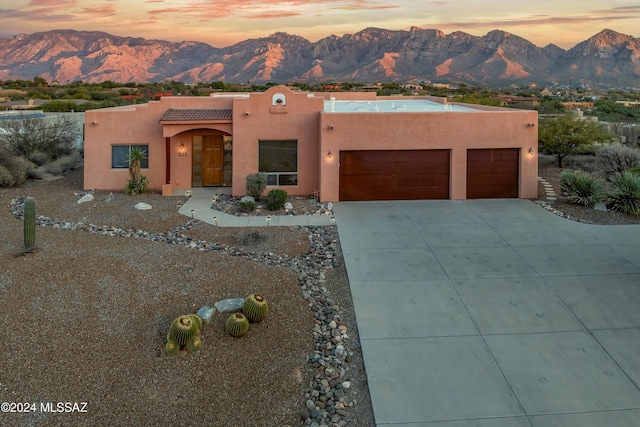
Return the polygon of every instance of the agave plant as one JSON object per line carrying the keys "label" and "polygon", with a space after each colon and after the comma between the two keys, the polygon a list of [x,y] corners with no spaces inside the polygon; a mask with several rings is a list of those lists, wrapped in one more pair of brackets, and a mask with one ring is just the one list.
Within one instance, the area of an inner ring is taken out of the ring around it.
{"label": "agave plant", "polygon": [[614,210],[632,215],[640,215],[640,176],[637,175],[631,172],[627,172],[623,174],[619,173],[614,176],[611,181],[614,191],[608,198],[608,205]]}
{"label": "agave plant", "polygon": [[597,203],[603,199],[602,184],[595,177],[579,172],[564,172],[561,176],[560,182],[561,186],[561,194],[567,197],[569,202],[582,205],[588,207],[592,207]]}

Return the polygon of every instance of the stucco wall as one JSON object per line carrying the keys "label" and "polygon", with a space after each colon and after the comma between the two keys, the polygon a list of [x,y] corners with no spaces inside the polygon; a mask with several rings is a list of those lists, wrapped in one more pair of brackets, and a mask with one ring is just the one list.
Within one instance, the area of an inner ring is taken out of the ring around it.
{"label": "stucco wall", "polygon": [[[260,140],[298,140],[298,185],[280,187],[292,195],[309,195],[319,188],[319,166],[318,162],[319,138],[319,124],[320,112],[324,107],[323,99],[309,97],[307,93],[297,93],[283,87],[274,87],[262,94],[254,94],[248,99],[235,99],[233,111],[233,182],[232,193],[237,196],[246,194],[245,177],[258,171],[258,144]],[[273,94],[282,93],[286,98],[286,106],[272,106]],[[275,187],[268,187],[266,192]]]}
{"label": "stucco wall", "polygon": [[[282,187],[291,195],[311,195],[317,188],[323,201],[337,201],[339,193],[339,152],[346,150],[451,149],[450,198],[466,199],[466,150],[470,148],[520,148],[520,198],[537,198],[537,112],[532,111],[473,106],[474,111],[404,112],[389,113],[373,112],[333,113],[324,111],[324,96],[320,97],[279,86],[262,93],[242,94],[214,97],[164,97],[160,100],[141,105],[88,111],[85,118],[85,189],[123,190],[129,177],[128,169],[111,169],[111,144],[149,144],[149,169],[143,170],[152,189],[161,189],[166,180],[166,151],[165,138],[170,138],[169,154],[171,184],[178,188],[189,188],[191,184],[191,142],[193,134],[231,134],[233,138],[233,180],[232,193],[237,196],[245,195],[245,177],[258,171],[258,141],[263,140],[298,140],[298,185]],[[233,110],[232,122],[160,122],[161,117],[170,108],[224,108]],[[376,99],[373,93],[355,94],[340,93],[341,99]],[[272,106],[273,94],[285,95],[286,105]],[[180,143],[185,145],[186,155],[180,156]],[[529,148],[534,149],[534,155],[529,155]]]}
{"label": "stucco wall", "polygon": [[[537,198],[537,112],[505,109],[491,109],[486,111],[410,113],[322,113],[320,120],[321,144],[321,201],[337,201],[339,192],[339,150],[387,150],[410,149],[451,149],[450,199],[466,199],[466,150],[470,148],[521,148],[519,198]],[[534,155],[529,154],[530,146],[534,151]],[[327,156],[330,150],[333,157]]]}

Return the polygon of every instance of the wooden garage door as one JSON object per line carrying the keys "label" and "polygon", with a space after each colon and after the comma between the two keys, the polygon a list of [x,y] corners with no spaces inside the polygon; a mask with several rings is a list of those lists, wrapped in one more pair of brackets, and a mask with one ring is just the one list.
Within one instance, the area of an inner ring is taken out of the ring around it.
{"label": "wooden garage door", "polygon": [[471,149],[467,151],[467,199],[490,198],[518,198],[519,154],[519,148],[509,148],[507,149]]}
{"label": "wooden garage door", "polygon": [[343,201],[394,200],[449,199],[449,190],[450,150],[399,150],[395,151],[381,150],[360,150],[358,151],[340,151],[340,170],[339,199]]}

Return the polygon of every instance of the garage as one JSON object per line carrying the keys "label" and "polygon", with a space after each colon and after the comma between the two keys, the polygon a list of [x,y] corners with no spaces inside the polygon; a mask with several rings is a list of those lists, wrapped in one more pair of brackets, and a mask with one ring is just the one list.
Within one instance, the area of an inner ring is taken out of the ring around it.
{"label": "garage", "polygon": [[340,151],[339,201],[395,200],[449,199],[450,150],[374,150]]}
{"label": "garage", "polygon": [[466,199],[492,198],[518,198],[519,176],[519,163],[520,149],[516,148],[472,149],[467,150],[467,188]]}

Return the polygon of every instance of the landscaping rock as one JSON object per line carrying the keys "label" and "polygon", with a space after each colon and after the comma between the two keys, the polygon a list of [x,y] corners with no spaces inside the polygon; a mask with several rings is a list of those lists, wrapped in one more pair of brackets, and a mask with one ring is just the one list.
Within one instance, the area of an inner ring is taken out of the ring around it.
{"label": "landscaping rock", "polygon": [[204,306],[198,310],[196,314],[205,322],[209,322],[216,311],[215,307]]}
{"label": "landscaping rock", "polygon": [[231,312],[241,310],[243,306],[244,302],[244,298],[233,298],[229,299],[223,300],[216,302],[214,306],[217,311],[221,313]]}
{"label": "landscaping rock", "polygon": [[148,204],[143,202],[140,202],[135,205],[135,209],[140,210],[148,210],[152,209],[152,206]]}
{"label": "landscaping rock", "polygon": [[77,204],[80,204],[93,201],[94,199],[94,198],[93,194],[89,193],[88,193],[84,195],[77,201]]}
{"label": "landscaping rock", "polygon": [[607,212],[607,207],[605,203],[596,203],[593,209],[597,211],[606,212]]}

